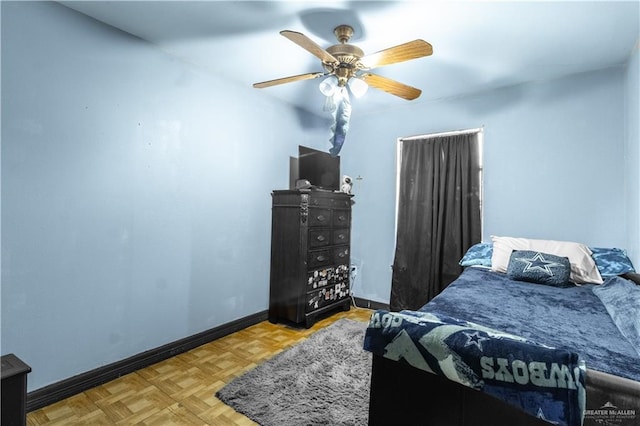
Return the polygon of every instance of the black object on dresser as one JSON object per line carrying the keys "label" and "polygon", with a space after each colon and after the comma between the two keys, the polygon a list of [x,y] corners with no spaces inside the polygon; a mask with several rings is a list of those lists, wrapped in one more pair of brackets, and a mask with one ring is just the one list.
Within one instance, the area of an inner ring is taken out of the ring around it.
{"label": "black object on dresser", "polygon": [[318,316],[330,310],[340,307],[344,310],[350,310],[350,236],[352,195],[346,193],[310,189],[312,190],[277,190],[272,192],[272,225],[269,321],[287,320],[299,324],[303,323],[308,328],[313,324]]}

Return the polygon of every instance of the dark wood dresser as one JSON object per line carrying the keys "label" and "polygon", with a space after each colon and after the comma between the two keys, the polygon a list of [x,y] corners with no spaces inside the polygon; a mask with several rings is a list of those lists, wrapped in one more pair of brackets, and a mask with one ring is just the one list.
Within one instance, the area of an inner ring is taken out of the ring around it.
{"label": "dark wood dresser", "polygon": [[339,192],[316,190],[277,190],[272,192],[272,223],[269,319],[273,323],[284,320],[310,327],[319,315],[336,308],[350,310],[350,239],[352,195]]}

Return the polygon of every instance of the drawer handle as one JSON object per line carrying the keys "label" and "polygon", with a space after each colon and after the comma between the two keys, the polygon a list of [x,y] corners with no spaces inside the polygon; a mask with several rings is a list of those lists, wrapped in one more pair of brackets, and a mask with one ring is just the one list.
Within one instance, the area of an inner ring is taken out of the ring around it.
{"label": "drawer handle", "polygon": [[346,257],[346,253],[344,252],[340,252],[338,255],[339,258],[343,258]]}
{"label": "drawer handle", "polygon": [[325,236],[323,235],[318,235],[316,238],[317,241],[321,242],[325,241]]}
{"label": "drawer handle", "polygon": [[346,235],[344,234],[338,234],[338,239],[340,240],[344,240],[346,237]]}
{"label": "drawer handle", "polygon": [[327,260],[328,258],[322,255],[320,255],[316,257],[316,260],[319,262],[323,262]]}
{"label": "drawer handle", "polygon": [[319,215],[315,218],[317,218],[317,220],[321,222],[326,220],[325,216],[323,215]]}
{"label": "drawer handle", "polygon": [[346,221],[346,216],[342,215],[341,215],[339,217],[338,215],[338,220],[341,221]]}

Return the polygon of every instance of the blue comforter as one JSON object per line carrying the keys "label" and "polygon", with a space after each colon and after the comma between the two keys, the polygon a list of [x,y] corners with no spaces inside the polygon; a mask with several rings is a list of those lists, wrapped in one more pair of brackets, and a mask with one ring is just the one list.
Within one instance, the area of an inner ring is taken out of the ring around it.
{"label": "blue comforter", "polygon": [[602,302],[592,291],[598,285],[588,284],[566,288],[559,288],[507,279],[507,275],[480,268],[467,268],[453,283],[420,310],[427,312],[437,312],[456,318],[460,318],[562,349],[574,351],[584,359],[587,368],[634,380],[640,382],[640,357],[632,345],[621,333]]}
{"label": "blue comforter", "polygon": [[397,313],[378,311],[373,315],[365,337],[365,349],[382,356],[408,363],[416,367],[490,394],[518,407],[534,416],[564,425],[581,425],[584,406],[584,372],[586,368],[640,381],[640,359],[633,346],[621,333],[601,300],[594,292],[594,285],[560,288],[510,280],[506,275],[479,268],[467,268],[456,281],[419,311],[404,311]]}

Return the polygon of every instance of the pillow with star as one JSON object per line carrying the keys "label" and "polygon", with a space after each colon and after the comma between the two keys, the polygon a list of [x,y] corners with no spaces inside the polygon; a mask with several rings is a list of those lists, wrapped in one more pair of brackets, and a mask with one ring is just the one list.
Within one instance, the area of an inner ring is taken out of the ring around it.
{"label": "pillow with star", "polygon": [[493,244],[493,249],[491,267],[493,271],[506,273],[512,250],[528,250],[551,254],[556,256],[567,257],[571,265],[571,273],[570,278],[571,282],[581,284],[585,283],[602,284],[603,280],[592,256],[592,252],[587,245],[568,241],[545,240],[521,238],[491,236]]}
{"label": "pillow with star", "polygon": [[510,279],[529,282],[557,287],[566,287],[571,286],[570,281],[571,266],[568,258],[538,251],[524,250],[514,250],[511,254],[507,269],[507,275]]}

